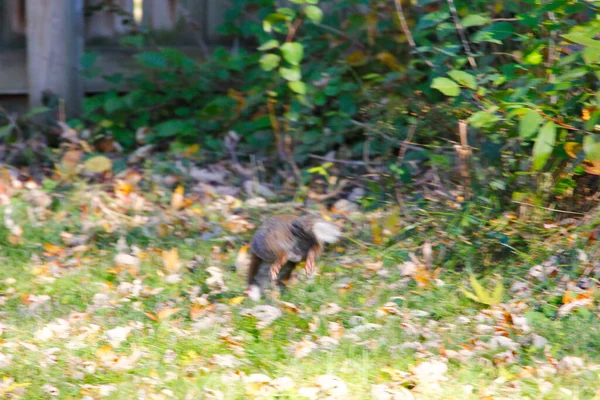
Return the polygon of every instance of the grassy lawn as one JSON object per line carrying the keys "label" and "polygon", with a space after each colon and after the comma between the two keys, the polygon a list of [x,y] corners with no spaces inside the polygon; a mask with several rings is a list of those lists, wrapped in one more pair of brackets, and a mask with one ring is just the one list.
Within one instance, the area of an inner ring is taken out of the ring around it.
{"label": "grassy lawn", "polygon": [[[175,205],[168,195],[104,197],[100,188],[79,187],[51,196],[38,189],[14,192],[9,205],[0,208],[5,221],[0,227],[0,313],[0,397],[33,399],[42,398],[244,399],[248,398],[431,399],[558,399],[593,398],[597,390],[600,353],[600,332],[593,290],[580,290],[563,278],[563,270],[575,273],[581,267],[560,265],[558,277],[543,280],[528,276],[531,266],[510,251],[488,270],[501,276],[504,289],[500,303],[490,306],[468,299],[461,289],[468,286],[468,271],[478,267],[464,262],[464,252],[454,251],[440,261],[433,257],[433,268],[442,267],[439,277],[416,262],[410,265],[410,251],[420,255],[420,241],[428,240],[429,230],[418,233],[421,239],[399,237],[392,247],[367,240],[373,233],[364,215],[349,216],[348,240],[328,250],[318,262],[319,275],[309,280],[299,273],[290,290],[277,300],[270,299],[257,304],[243,298],[244,276],[234,268],[239,249],[250,237],[261,216],[274,211],[248,210],[244,204],[220,199],[201,205]],[[582,306],[568,310],[565,305],[582,300]],[[484,286],[494,288],[489,279],[480,279]]]}

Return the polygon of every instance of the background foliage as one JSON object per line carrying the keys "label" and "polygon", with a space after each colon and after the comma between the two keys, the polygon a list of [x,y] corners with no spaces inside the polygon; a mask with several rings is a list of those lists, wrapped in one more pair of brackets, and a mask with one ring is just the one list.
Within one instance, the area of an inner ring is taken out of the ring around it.
{"label": "background foliage", "polygon": [[[122,39],[122,45],[135,49],[140,72],[132,76],[113,75],[103,77],[114,85],[114,89],[86,100],[84,117],[71,126],[90,130],[90,137],[100,151],[131,150],[151,142],[161,149],[179,149],[199,143],[205,160],[222,159],[227,153],[225,137],[233,130],[240,141],[234,152],[245,162],[255,155],[269,167],[305,165],[315,156],[334,152],[337,159],[360,159],[383,166],[393,182],[410,183],[427,169],[451,181],[461,161],[458,146],[469,153],[465,160],[471,165],[469,187],[499,200],[529,201],[539,204],[557,200],[564,207],[587,208],[591,204],[585,197],[596,190],[596,177],[600,172],[600,140],[595,130],[600,113],[597,91],[600,23],[595,2],[578,0],[458,1],[294,0],[279,9],[275,0],[234,0],[221,33],[237,40],[231,48],[216,48],[209,59],[198,61],[172,48],[157,47],[150,33],[140,29]],[[102,73],[95,66],[96,54],[86,54],[81,61],[84,75],[93,77]],[[17,141],[18,122],[7,120],[0,133],[5,141]],[[468,121],[468,136],[459,136],[458,120]],[[408,141],[420,148],[407,148]]]}

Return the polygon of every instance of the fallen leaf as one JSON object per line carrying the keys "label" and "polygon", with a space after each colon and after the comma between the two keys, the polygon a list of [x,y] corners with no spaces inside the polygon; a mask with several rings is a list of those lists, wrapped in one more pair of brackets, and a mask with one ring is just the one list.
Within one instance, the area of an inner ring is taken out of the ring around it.
{"label": "fallen leaf", "polygon": [[84,162],[84,166],[89,172],[96,173],[100,173],[108,171],[112,169],[112,161],[105,156],[100,155],[96,156],[90,158]]}
{"label": "fallen leaf", "polygon": [[162,259],[164,268],[167,273],[172,274],[179,272],[181,269],[181,264],[179,259],[178,250],[177,248],[173,248],[170,250],[162,250]]}
{"label": "fallen leaf", "polygon": [[166,308],[161,310],[157,313],[157,315],[158,321],[161,322],[169,318],[177,313],[182,309],[180,308]]}

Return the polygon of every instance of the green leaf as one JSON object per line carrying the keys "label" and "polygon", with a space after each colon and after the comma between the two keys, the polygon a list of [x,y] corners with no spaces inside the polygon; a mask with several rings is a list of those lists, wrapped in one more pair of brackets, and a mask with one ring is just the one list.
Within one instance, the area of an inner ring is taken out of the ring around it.
{"label": "green leaf", "polygon": [[268,33],[269,33],[273,30],[273,26],[278,23],[280,22],[284,22],[288,20],[288,17],[282,14],[278,13],[272,13],[267,16],[263,21],[263,30]]}
{"label": "green leaf", "polygon": [[600,161],[600,135],[595,134],[591,134],[584,137],[583,142],[583,149],[587,159],[594,161]]}
{"label": "green leaf", "polygon": [[289,68],[281,67],[279,70],[280,75],[286,80],[289,81],[297,81],[301,80],[301,72],[299,68],[297,67]]}
{"label": "green leaf", "polygon": [[24,118],[30,118],[30,117],[50,111],[50,108],[46,107],[35,107],[31,109],[24,115]]}
{"label": "green leaf", "polygon": [[306,93],[306,85],[304,82],[300,81],[296,81],[292,82],[288,82],[288,87],[293,91],[298,94],[302,95]]}
{"label": "green leaf", "polygon": [[107,100],[104,105],[104,108],[107,113],[111,114],[120,110],[126,107],[126,103],[122,98],[118,97],[114,97]]}
{"label": "green leaf", "polygon": [[279,41],[273,39],[264,43],[260,46],[257,49],[260,51],[264,51],[273,49],[279,47]]}
{"label": "green leaf", "polygon": [[306,16],[313,22],[318,24],[322,21],[323,17],[323,12],[318,6],[310,5],[305,8],[305,10]]}
{"label": "green leaf", "polygon": [[591,38],[580,33],[574,33],[572,34],[568,34],[562,35],[562,37],[572,42],[586,46],[600,51],[600,41]]}
{"label": "green leaf", "polygon": [[154,129],[156,131],[156,135],[160,137],[170,137],[174,136],[183,131],[189,128],[189,124],[185,121],[174,119],[176,120],[169,120],[155,126]]}
{"label": "green leaf", "polygon": [[584,62],[588,65],[595,64],[600,62],[600,50],[599,48],[591,47],[585,47],[583,51],[582,52],[582,56],[584,60]]}
{"label": "green leaf", "polygon": [[540,130],[533,147],[533,170],[537,171],[543,168],[551,154],[554,148],[556,137],[556,124],[552,121],[548,121]]}
{"label": "green leaf", "polygon": [[490,42],[499,44],[503,44],[503,40],[514,34],[514,27],[512,23],[506,22],[496,22],[480,30],[474,34],[471,38],[473,42],[477,43],[484,42]]}
{"label": "green leaf", "polygon": [[440,91],[444,94],[448,96],[458,96],[460,93],[460,88],[457,83],[447,78],[442,77],[438,77],[433,80],[431,87]]}
{"label": "green leaf", "polygon": [[304,51],[302,44],[295,42],[289,42],[282,45],[281,49],[284,59],[288,62],[293,65],[299,65],[302,60]]}
{"label": "green leaf", "polygon": [[80,65],[82,69],[89,69],[93,67],[96,62],[98,57],[98,53],[94,52],[86,52],[81,55],[80,60]]}
{"label": "green leaf", "polygon": [[464,28],[466,28],[485,25],[491,22],[490,18],[486,16],[474,14],[471,14],[462,19],[462,24]]}
{"label": "green leaf", "polygon": [[282,8],[277,8],[277,13],[284,15],[288,21],[290,21],[296,18],[297,14],[295,10],[291,8],[287,7],[280,7]]}
{"label": "green leaf", "polygon": [[519,136],[523,139],[528,139],[532,137],[538,129],[543,119],[541,115],[535,110],[531,110],[526,114],[522,117],[519,123]]}
{"label": "green leaf", "polygon": [[468,122],[473,126],[479,128],[490,126],[499,120],[499,117],[495,113],[496,110],[483,110],[473,114],[472,116],[468,118]]}
{"label": "green leaf", "polygon": [[155,52],[146,52],[144,53],[138,54],[134,56],[139,63],[144,66],[150,68],[154,68],[161,69],[167,67],[167,62],[166,57],[162,54]]}
{"label": "green leaf", "polygon": [[538,50],[534,50],[526,55],[523,59],[523,63],[527,65],[537,65],[541,64],[543,60],[543,56],[542,55]]}
{"label": "green leaf", "polygon": [[271,71],[278,67],[281,59],[281,57],[275,54],[264,54],[260,59],[259,63],[260,63],[261,68],[266,71]]}
{"label": "green leaf", "polygon": [[119,42],[120,45],[126,47],[132,47],[140,49],[144,46],[144,36],[142,35],[129,35],[131,36],[126,36],[120,39]]}
{"label": "green leaf", "polygon": [[450,18],[450,13],[446,11],[437,11],[426,14],[423,18],[422,17],[419,21],[415,29],[416,31],[429,28],[434,26],[445,20]]}
{"label": "green leaf", "polygon": [[460,84],[476,91],[477,87],[477,83],[474,76],[466,72],[457,70],[453,70],[447,73],[451,78]]}
{"label": "green leaf", "polygon": [[6,136],[9,135],[12,130],[14,126],[13,124],[7,124],[9,125],[1,126],[0,129],[0,137]]}

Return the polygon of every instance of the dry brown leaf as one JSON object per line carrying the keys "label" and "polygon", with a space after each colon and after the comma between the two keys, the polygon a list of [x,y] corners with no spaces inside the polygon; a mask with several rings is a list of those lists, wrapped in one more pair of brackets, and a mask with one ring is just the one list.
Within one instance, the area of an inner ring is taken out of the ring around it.
{"label": "dry brown leaf", "polygon": [[162,250],[162,259],[164,268],[167,273],[172,274],[179,272],[181,269],[181,263],[179,259],[178,250],[177,248],[173,248],[170,250]]}
{"label": "dry brown leaf", "polygon": [[45,243],[43,246],[45,251],[44,251],[43,255],[47,257],[59,257],[65,254],[65,248],[49,243]]}
{"label": "dry brown leaf", "polygon": [[175,210],[179,210],[179,209],[183,208],[185,199],[184,194],[185,190],[184,186],[181,185],[176,187],[176,188],[173,192],[171,202],[171,208]]}
{"label": "dry brown leaf", "polygon": [[180,308],[166,308],[161,310],[157,313],[157,317],[159,321],[163,321],[169,318],[177,313],[182,309]]}

